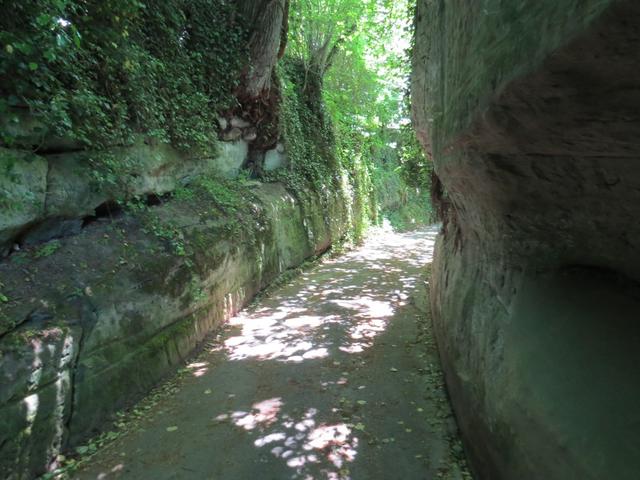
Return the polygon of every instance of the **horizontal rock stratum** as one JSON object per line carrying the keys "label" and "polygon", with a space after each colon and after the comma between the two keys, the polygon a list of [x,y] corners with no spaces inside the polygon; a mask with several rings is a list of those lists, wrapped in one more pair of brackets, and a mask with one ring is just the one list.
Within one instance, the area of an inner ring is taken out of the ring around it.
{"label": "horizontal rock stratum", "polygon": [[478,478],[493,480],[633,480],[640,476],[640,377],[636,371],[640,360],[640,290],[637,283],[640,278],[640,116],[640,3],[631,1],[572,0],[512,1],[488,0],[483,2],[419,0],[413,82],[414,115],[422,143],[432,153],[445,196],[442,201],[446,219],[438,245],[434,270],[432,308],[451,397]]}

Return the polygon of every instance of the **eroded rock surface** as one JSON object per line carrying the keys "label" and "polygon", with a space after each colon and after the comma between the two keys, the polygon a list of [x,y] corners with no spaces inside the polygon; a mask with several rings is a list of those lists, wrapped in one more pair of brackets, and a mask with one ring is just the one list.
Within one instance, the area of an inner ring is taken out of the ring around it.
{"label": "eroded rock surface", "polygon": [[148,195],[161,195],[187,185],[201,175],[217,175],[227,178],[236,178],[248,155],[248,144],[244,141],[220,142],[218,155],[210,158],[203,158],[180,152],[167,144],[145,142],[143,138],[139,138],[135,145],[127,147],[113,147],[103,152],[84,150],[33,154],[25,150],[0,148],[0,257],[7,254],[14,243],[21,243],[30,236],[33,229],[39,230],[34,237],[41,241],[68,236],[69,222],[76,225],[69,234],[77,234],[77,222],[81,224],[84,217],[94,215],[97,208],[106,203],[117,199]]}
{"label": "eroded rock surface", "polygon": [[437,172],[447,193],[448,210],[435,261],[432,307],[451,396],[478,476],[484,479],[554,480],[614,478],[632,480],[640,473],[640,436],[638,432],[640,383],[632,365],[638,365],[640,293],[639,216],[640,212],[640,119],[638,115],[640,75],[640,5],[630,1],[443,2],[419,0],[413,86],[414,112],[424,146],[433,153]]}
{"label": "eroded rock surface", "polygon": [[258,292],[282,272],[323,251],[346,233],[349,220],[342,196],[335,194],[322,201],[311,195],[304,206],[280,184],[255,184],[251,190],[252,230],[238,228],[238,216],[214,207],[210,200],[176,199],[154,207],[142,217],[129,215],[93,225],[76,236],[10,257],[0,264],[5,301],[0,303],[0,477],[10,479],[30,478],[45,471],[63,447],[71,447],[99,430],[115,411],[136,400],[189,356],[205,336],[245,305]]}
{"label": "eroded rock surface", "polygon": [[173,384],[175,393],[161,398],[140,423],[88,461],[71,479],[125,479],[146,480],[208,478],[230,479],[346,479],[469,480],[443,382],[425,303],[424,268],[431,258],[436,229],[403,234],[385,231],[373,235],[363,246],[338,258],[328,259],[250,307],[235,318],[187,369],[184,376]]}

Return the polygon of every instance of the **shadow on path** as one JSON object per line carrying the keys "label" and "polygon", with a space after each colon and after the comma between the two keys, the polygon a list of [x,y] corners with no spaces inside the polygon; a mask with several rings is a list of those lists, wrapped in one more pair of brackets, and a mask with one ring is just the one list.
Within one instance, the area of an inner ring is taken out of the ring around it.
{"label": "shadow on path", "polygon": [[230,321],[212,347],[189,366],[191,375],[181,381],[178,393],[161,401],[137,431],[122,438],[97,455],[76,478],[182,479],[193,478],[222,479],[468,479],[459,468],[461,452],[455,425],[442,383],[441,375],[426,313],[415,305],[425,302],[424,275],[426,265],[431,261],[436,229],[402,234],[382,231],[370,238],[364,246],[339,258],[326,261]]}

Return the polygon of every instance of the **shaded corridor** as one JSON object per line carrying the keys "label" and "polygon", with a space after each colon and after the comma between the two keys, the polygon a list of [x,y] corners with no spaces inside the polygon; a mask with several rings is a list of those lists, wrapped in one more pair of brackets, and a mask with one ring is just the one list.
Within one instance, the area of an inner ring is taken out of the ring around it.
{"label": "shaded corridor", "polygon": [[469,477],[461,471],[462,452],[444,389],[426,312],[425,267],[431,261],[436,228],[404,234],[382,231],[371,237],[364,246],[337,259],[329,259],[234,318],[203,355],[188,366],[190,374],[179,382],[178,392],[162,400],[136,430],[99,453],[76,478],[185,479],[190,478],[225,479],[463,479]]}

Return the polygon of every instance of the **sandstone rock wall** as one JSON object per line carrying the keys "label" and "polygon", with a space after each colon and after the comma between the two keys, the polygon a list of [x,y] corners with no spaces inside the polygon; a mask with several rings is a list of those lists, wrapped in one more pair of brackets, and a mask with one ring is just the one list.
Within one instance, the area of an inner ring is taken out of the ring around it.
{"label": "sandstone rock wall", "polygon": [[640,82],[640,5],[630,1],[423,1],[418,2],[413,88],[414,115],[422,143],[431,152],[450,205],[438,246],[433,282],[432,307],[451,396],[478,478],[497,480],[635,479],[640,469],[638,432],[640,383],[632,365],[639,363],[637,314],[640,310],[640,233],[637,219],[640,212],[640,127],[638,86]]}
{"label": "sandstone rock wall", "polygon": [[152,143],[141,138],[133,147],[115,147],[106,151],[94,152],[81,149],[48,154],[34,154],[26,150],[0,148],[0,256],[6,255],[15,244],[35,243],[70,234],[78,233],[85,217],[95,215],[95,209],[106,203],[148,194],[161,195],[188,184],[200,175],[215,174],[229,178],[236,177],[247,157],[248,145],[243,139],[233,142],[221,142],[218,156],[211,158],[203,158],[182,153],[165,144]]}
{"label": "sandstone rock wall", "polygon": [[[187,254],[180,253],[171,244],[173,240],[159,236],[140,217],[128,215],[109,221],[98,221],[75,236],[61,240],[55,253],[41,255],[21,252],[0,263],[0,277],[8,302],[0,305],[0,441],[0,477],[10,479],[30,478],[42,472],[62,449],[76,445],[101,429],[114,413],[140,397],[191,354],[204,337],[241,308],[280,273],[327,249],[347,232],[348,219],[344,201],[337,193],[323,203],[317,197],[303,206],[281,184],[256,184],[252,187],[251,218],[256,224],[252,234],[237,228],[237,215],[222,214],[209,203],[191,199],[175,199],[150,209],[155,219],[169,219]],[[31,255],[28,263],[23,263],[26,255]]]}

